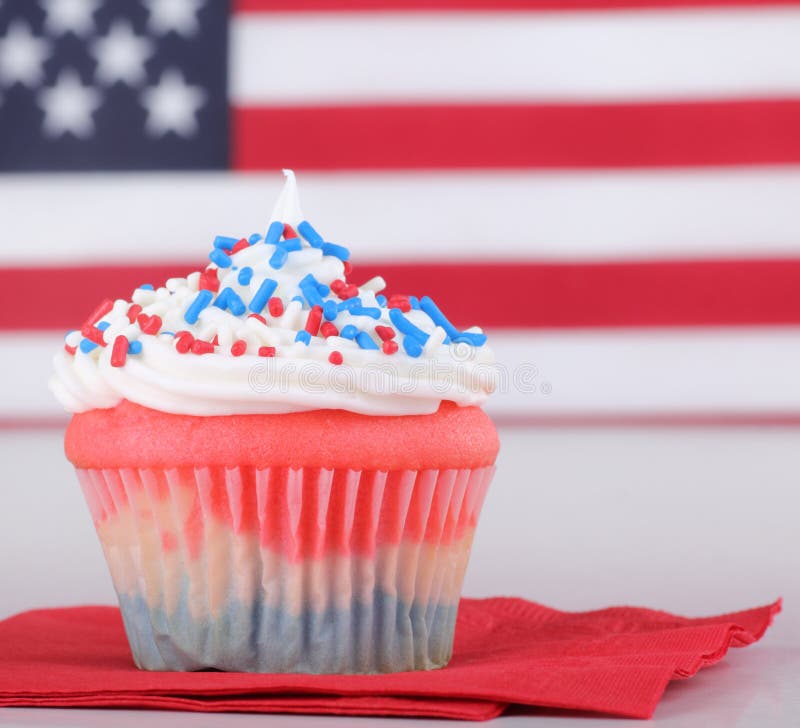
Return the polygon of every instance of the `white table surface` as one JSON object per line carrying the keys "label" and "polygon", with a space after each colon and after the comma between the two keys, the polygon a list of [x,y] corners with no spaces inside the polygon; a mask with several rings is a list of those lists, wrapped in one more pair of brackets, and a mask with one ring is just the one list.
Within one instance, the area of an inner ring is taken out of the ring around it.
{"label": "white table surface", "polygon": [[[668,688],[652,722],[672,728],[683,726],[800,726],[800,467],[800,428],[547,428],[503,429],[500,466],[483,513],[464,590],[469,597],[511,593],[570,611],[620,604],[649,606],[692,616],[726,612],[763,604],[783,595],[785,608],[761,643],[729,653],[724,661]],[[60,432],[46,431],[0,431],[0,452],[6,476],[0,490],[0,618],[32,607],[113,602],[114,594],[77,483],[62,455]],[[1,726],[106,726],[172,728],[326,725],[446,726],[442,721],[382,719],[57,709],[0,709]],[[508,714],[492,722],[500,728],[525,725],[569,727],[636,725],[629,720],[546,711]]]}

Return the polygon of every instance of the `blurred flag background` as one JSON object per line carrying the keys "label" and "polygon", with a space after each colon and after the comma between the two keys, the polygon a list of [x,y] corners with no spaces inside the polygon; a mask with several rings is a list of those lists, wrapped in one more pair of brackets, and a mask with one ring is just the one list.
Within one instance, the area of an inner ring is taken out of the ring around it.
{"label": "blurred flag background", "polygon": [[500,422],[579,421],[794,421],[800,414],[800,137],[800,3],[729,0],[431,0],[136,0],[4,0],[0,6],[0,343],[0,418],[11,424],[64,418],[44,384],[63,330],[76,326],[105,294],[127,296],[134,286],[200,267],[214,234],[241,236],[263,229],[282,181],[281,166],[297,170],[305,213],[327,237],[352,247],[357,280],[382,272],[392,292],[431,292],[459,324],[485,324],[499,359],[526,381],[511,381],[489,406]]}

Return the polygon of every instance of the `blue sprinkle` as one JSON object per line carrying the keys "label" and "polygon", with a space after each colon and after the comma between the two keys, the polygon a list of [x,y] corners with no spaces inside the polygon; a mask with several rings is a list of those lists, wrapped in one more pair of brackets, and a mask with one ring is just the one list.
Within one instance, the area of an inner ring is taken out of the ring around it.
{"label": "blue sprinkle", "polygon": [[129,341],[128,349],[128,353],[134,355],[140,354],[142,350],[142,344],[140,340]]}
{"label": "blue sprinkle", "polygon": [[253,245],[261,240],[261,235],[257,233],[254,233],[249,236],[248,241],[250,245]]}
{"label": "blue sprinkle", "polygon": [[213,246],[215,249],[228,250],[232,249],[234,245],[238,242],[237,238],[227,236],[217,235],[213,242]]}
{"label": "blue sprinkle", "polygon": [[302,241],[298,238],[289,238],[291,239],[284,240],[281,244],[287,251],[292,252],[302,250]]}
{"label": "blue sprinkle", "polygon": [[139,289],[150,290],[154,290],[154,286],[151,284],[143,284],[139,286]]}
{"label": "blue sprinkle", "polygon": [[317,288],[318,283],[312,274],[307,274],[304,278],[300,280],[298,286],[308,302],[310,306],[318,305],[323,306],[323,300]]}
{"label": "blue sprinkle", "polygon": [[301,342],[308,346],[310,342],[311,338],[311,334],[306,330],[302,330],[297,332],[295,339],[295,342]]}
{"label": "blue sprinkle", "polygon": [[253,269],[248,266],[242,268],[238,275],[238,280],[239,284],[244,285],[248,285],[250,282],[253,275]]}
{"label": "blue sprinkle", "polygon": [[79,347],[80,351],[84,353],[88,353],[97,348],[97,344],[88,339],[85,338],[80,341]]}
{"label": "blue sprinkle", "polygon": [[442,327],[450,338],[454,340],[459,336],[460,332],[453,326],[436,305],[430,297],[424,296],[419,302],[420,307],[430,318],[436,325]]}
{"label": "blue sprinkle", "polygon": [[323,255],[335,257],[342,261],[347,261],[350,256],[350,252],[348,248],[332,243],[326,242],[321,245],[322,249]]}
{"label": "blue sprinkle", "polygon": [[487,339],[485,334],[461,332],[451,340],[455,343],[466,343],[476,347],[482,346],[486,343]]}
{"label": "blue sprinkle", "polygon": [[261,313],[277,287],[277,282],[272,279],[266,278],[261,284],[256,292],[250,301],[249,306],[250,311],[257,313]]}
{"label": "blue sprinkle", "polygon": [[387,300],[386,296],[380,294],[375,296],[376,300],[380,307],[386,308],[387,304],[388,300]]}
{"label": "blue sprinkle", "polygon": [[360,348],[365,349],[372,349],[376,350],[380,348],[373,340],[367,332],[361,331],[356,335],[356,341]]}
{"label": "blue sprinkle", "polygon": [[240,296],[232,289],[228,288],[227,301],[227,305],[233,315],[239,316],[246,312],[246,307]]}
{"label": "blue sprinkle", "polygon": [[426,342],[430,336],[407,319],[399,308],[393,308],[389,310],[390,320],[399,331],[405,334],[407,338],[410,337],[416,338],[422,345]]}
{"label": "blue sprinkle", "polygon": [[195,324],[198,319],[199,313],[209,305],[213,298],[213,293],[209,290],[201,290],[188,308],[184,316],[185,321],[190,324]]}
{"label": "blue sprinkle", "polygon": [[416,296],[409,296],[409,302],[412,309],[416,309],[416,310],[420,309],[420,305],[419,300]]}
{"label": "blue sprinkle", "polygon": [[359,333],[358,329],[353,325],[349,324],[344,326],[341,330],[339,334],[340,337],[351,340],[356,338]]}
{"label": "blue sprinkle", "polygon": [[227,300],[228,294],[231,289],[227,287],[221,291],[220,291],[216,299],[213,304],[214,306],[224,310],[227,306]]}
{"label": "blue sprinkle", "polygon": [[109,328],[110,324],[110,322],[105,321],[101,321],[96,324],[96,328],[100,329],[98,330],[104,331]]}
{"label": "blue sprinkle", "polygon": [[301,307],[305,308],[305,305],[306,301],[302,296],[298,295],[293,297],[291,300],[294,301],[298,301],[301,305]]}
{"label": "blue sprinkle", "polygon": [[329,286],[319,282],[317,282],[316,286],[320,296],[324,297],[330,294],[330,290]]}
{"label": "blue sprinkle", "polygon": [[226,268],[231,266],[232,262],[227,253],[220,249],[216,248],[207,257],[220,268]]}
{"label": "blue sprinkle", "polygon": [[381,312],[379,308],[371,307],[359,307],[361,306],[349,309],[350,314],[356,316],[368,316],[374,319],[380,319],[381,315]]}
{"label": "blue sprinkle", "polygon": [[175,334],[175,332],[162,330],[162,331],[159,332],[160,335],[165,335],[174,336]]}
{"label": "blue sprinkle", "polygon": [[362,306],[362,302],[360,297],[354,297],[341,302],[337,306],[339,311],[349,311],[354,308],[358,308]]}
{"label": "blue sprinkle", "polygon": [[274,269],[278,269],[282,268],[288,258],[288,252],[284,246],[280,245],[276,247],[276,248],[269,261],[269,265]]}
{"label": "blue sprinkle", "polygon": [[414,336],[406,335],[403,340],[403,348],[409,356],[416,358],[421,355],[423,348],[422,343]]}
{"label": "blue sprinkle", "polygon": [[318,248],[323,245],[323,237],[313,228],[309,222],[304,220],[298,225],[297,230],[313,247]]}
{"label": "blue sprinkle", "polygon": [[265,244],[275,245],[279,242],[283,232],[283,224],[278,221],[274,221],[269,226],[264,239]]}
{"label": "blue sprinkle", "polygon": [[336,302],[332,300],[326,300],[323,305],[323,314],[325,319],[329,321],[333,321],[337,316],[338,312]]}

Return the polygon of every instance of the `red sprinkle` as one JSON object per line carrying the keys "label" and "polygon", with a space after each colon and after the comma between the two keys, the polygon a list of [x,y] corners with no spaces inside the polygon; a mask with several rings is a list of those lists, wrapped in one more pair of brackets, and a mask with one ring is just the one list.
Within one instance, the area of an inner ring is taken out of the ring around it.
{"label": "red sprinkle", "polygon": [[115,339],[112,348],[110,363],[112,367],[120,367],[124,365],[126,361],[129,343],[128,339],[123,335],[118,335]]}
{"label": "red sprinkle", "polygon": [[342,279],[336,279],[331,282],[330,288],[333,292],[337,294],[347,285]]}
{"label": "red sprinkle", "polygon": [[298,237],[298,235],[294,229],[290,225],[285,223],[283,230],[283,236],[285,240],[293,239]]}
{"label": "red sprinkle", "polygon": [[348,276],[352,273],[353,269],[353,264],[348,261],[344,261],[343,266],[344,264],[344,272],[345,276]]}
{"label": "red sprinkle", "polygon": [[340,351],[332,351],[328,358],[329,362],[335,365],[341,365],[343,362],[343,357]]}
{"label": "red sprinkle", "polygon": [[383,352],[388,355],[395,354],[398,350],[398,345],[396,341],[390,340],[384,340],[382,347]]}
{"label": "red sprinkle", "polygon": [[140,314],[137,318],[137,321],[143,333],[146,334],[155,335],[161,329],[162,321],[160,317],[156,315],[148,316],[144,314]]}
{"label": "red sprinkle", "polygon": [[375,331],[380,338],[384,341],[392,340],[395,337],[396,333],[394,329],[388,326],[380,325],[375,325]]}
{"label": "red sprinkle", "polygon": [[341,291],[337,293],[340,299],[345,300],[352,298],[358,295],[358,287],[353,284],[347,284]]}
{"label": "red sprinkle", "polygon": [[319,331],[323,313],[323,308],[318,305],[314,305],[311,309],[308,315],[305,327],[305,330],[312,336],[316,336]]}
{"label": "red sprinkle", "polygon": [[92,325],[84,324],[81,330],[81,334],[86,338],[98,345],[102,346],[106,346],[106,342],[103,338],[103,331]]}
{"label": "red sprinkle", "polygon": [[412,308],[408,296],[400,295],[392,295],[387,304],[389,308],[398,308],[405,313],[409,312]]}
{"label": "red sprinkle", "polygon": [[249,243],[247,239],[241,238],[232,248],[228,254],[232,255],[248,247],[249,247]]}
{"label": "red sprinkle", "polygon": [[340,333],[338,329],[331,321],[326,321],[321,324],[320,332],[326,339],[330,336],[336,336]]}
{"label": "red sprinkle", "polygon": [[263,346],[258,349],[259,356],[264,357],[275,357],[275,347],[269,346]]}
{"label": "red sprinkle", "polygon": [[133,324],[136,320],[142,310],[142,306],[138,304],[130,304],[132,305],[128,308],[127,315],[130,323]]}
{"label": "red sprinkle", "polygon": [[220,285],[216,268],[208,268],[201,273],[199,284],[199,288],[202,290],[209,290],[213,292],[218,292]]}
{"label": "red sprinkle", "polygon": [[92,326],[98,322],[105,315],[113,309],[113,301],[110,299],[104,299],[86,320],[83,326]]}
{"label": "red sprinkle", "polygon": [[274,317],[278,317],[282,315],[284,311],[283,303],[281,298],[277,297],[271,297],[268,302],[268,310],[270,314]]}
{"label": "red sprinkle", "polygon": [[192,334],[188,331],[183,330],[176,333],[175,338],[175,348],[180,353],[188,353],[192,348],[195,339]]}
{"label": "red sprinkle", "polygon": [[247,342],[243,340],[237,340],[232,344],[230,352],[234,356],[243,356],[246,352],[247,346]]}
{"label": "red sprinkle", "polygon": [[77,351],[77,347],[73,346],[68,345],[70,344],[65,343],[64,348],[70,355],[74,355]]}
{"label": "red sprinkle", "polygon": [[254,318],[262,323],[262,324],[267,325],[267,322],[265,318],[259,314],[254,313],[250,313],[252,314],[249,314],[248,318]]}
{"label": "red sprinkle", "polygon": [[213,352],[215,347],[211,342],[204,341],[197,338],[192,344],[191,348],[192,352],[199,355]]}
{"label": "red sprinkle", "polygon": [[211,341],[212,345],[215,346],[219,345],[219,343],[218,336],[215,334]]}

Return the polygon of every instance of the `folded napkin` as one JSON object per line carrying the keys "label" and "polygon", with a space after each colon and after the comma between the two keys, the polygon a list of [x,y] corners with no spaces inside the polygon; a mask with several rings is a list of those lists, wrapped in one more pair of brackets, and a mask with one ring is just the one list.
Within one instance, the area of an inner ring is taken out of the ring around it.
{"label": "folded napkin", "polygon": [[210,672],[183,673],[138,671],[133,665],[118,609],[110,607],[83,607],[28,611],[0,622],[0,706],[119,707],[223,712],[285,712],[331,714],[418,716],[480,720],[495,717],[512,704],[590,711],[642,718],[650,717],[670,680],[693,676],[699,669],[719,661],[730,647],[747,646],[761,637],[780,608],[780,603],[716,617],[691,619],[646,609],[623,607],[569,614],[516,598],[462,599],[458,615],[454,655],[448,667],[436,671],[370,675],[257,674]]}

